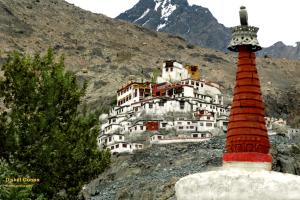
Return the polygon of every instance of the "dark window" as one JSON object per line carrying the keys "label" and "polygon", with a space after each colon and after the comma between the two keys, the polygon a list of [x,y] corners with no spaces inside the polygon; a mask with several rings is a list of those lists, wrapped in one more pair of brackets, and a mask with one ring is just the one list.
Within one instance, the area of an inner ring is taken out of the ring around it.
{"label": "dark window", "polygon": [[162,139],[162,136],[158,136],[158,139]]}
{"label": "dark window", "polygon": [[110,138],[109,136],[109,143],[112,139],[111,136]]}
{"label": "dark window", "polygon": [[192,72],[196,72],[197,70],[197,66],[191,66],[191,70]]}
{"label": "dark window", "polygon": [[188,125],[190,125],[190,122],[187,122]]}
{"label": "dark window", "polygon": [[183,129],[183,126],[179,126],[179,129]]}
{"label": "dark window", "polygon": [[197,138],[198,136],[198,134],[193,134],[193,138]]}
{"label": "dark window", "polygon": [[173,68],[171,66],[170,71],[173,71]]}
{"label": "dark window", "polygon": [[127,144],[122,144],[122,148],[123,147],[127,148]]}
{"label": "dark window", "polygon": [[180,103],[180,109],[184,109],[184,102],[182,100]]}
{"label": "dark window", "polygon": [[114,148],[114,146],[111,146],[112,151]]}
{"label": "dark window", "polygon": [[122,138],[122,136],[119,136],[120,141]]}
{"label": "dark window", "polygon": [[166,123],[162,123],[162,127],[166,127]]}
{"label": "dark window", "polygon": [[149,108],[153,108],[153,104],[149,104]]}
{"label": "dark window", "polygon": [[164,106],[164,102],[159,102],[159,106]]}
{"label": "dark window", "polygon": [[190,129],[194,129],[194,126],[190,126]]}
{"label": "dark window", "polygon": [[143,130],[143,126],[140,126],[140,129]]}
{"label": "dark window", "polygon": [[166,67],[173,67],[173,65],[174,61],[169,60],[169,61],[164,62],[166,63]]}
{"label": "dark window", "polygon": [[210,120],[210,118],[211,117],[207,116],[207,120]]}
{"label": "dark window", "polygon": [[119,144],[118,145],[117,143],[116,148],[119,148]]}
{"label": "dark window", "polygon": [[212,123],[206,123],[207,128],[208,127],[212,127]]}

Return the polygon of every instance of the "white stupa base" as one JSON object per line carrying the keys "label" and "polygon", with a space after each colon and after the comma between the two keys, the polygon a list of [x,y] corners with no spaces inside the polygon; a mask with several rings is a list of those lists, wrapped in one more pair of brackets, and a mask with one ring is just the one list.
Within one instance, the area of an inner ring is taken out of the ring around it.
{"label": "white stupa base", "polygon": [[224,162],[223,160],[223,168],[224,170],[227,169],[235,168],[240,169],[244,169],[250,171],[264,170],[271,171],[272,169],[272,163],[270,162],[236,162],[238,161],[232,162]]}
{"label": "white stupa base", "polygon": [[243,168],[225,166],[217,171],[212,171],[201,173],[193,174],[182,178],[176,183],[175,187],[177,200],[300,200],[300,176],[264,170],[250,170]]}

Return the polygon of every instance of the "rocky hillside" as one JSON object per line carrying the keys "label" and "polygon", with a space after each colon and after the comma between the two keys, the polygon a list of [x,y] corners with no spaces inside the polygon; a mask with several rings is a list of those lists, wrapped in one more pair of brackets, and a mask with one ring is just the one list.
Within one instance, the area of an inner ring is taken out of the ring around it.
{"label": "rocky hillside", "polygon": [[125,20],[156,31],[165,32],[183,37],[192,44],[215,49],[222,50],[226,49],[230,39],[230,34],[229,29],[225,27],[216,20],[208,9],[203,7],[194,5],[190,6],[186,0],[140,0],[133,8],[119,15],[117,19]]}
{"label": "rocky hillside", "polygon": [[264,49],[260,52],[259,53],[260,56],[271,57],[275,57],[289,59],[295,59],[300,60],[300,42],[297,42],[295,47],[286,45],[282,42],[278,42],[273,45],[269,47]]}
{"label": "rocky hillside", "polygon": [[[113,158],[112,167],[102,174],[96,179],[90,183],[82,193],[85,199],[100,200],[104,199],[107,200],[153,200],[175,200],[175,195],[174,186],[177,180],[187,175],[204,171],[218,169],[222,163],[222,157],[225,141],[225,137],[218,137],[209,141],[201,143],[158,145],[154,145],[148,149],[142,150],[132,155],[120,155]],[[271,136],[273,163],[273,170],[286,173],[290,173],[300,175],[300,138],[293,138],[293,140],[280,136]]]}
{"label": "rocky hillside", "polygon": [[[1,55],[0,63],[4,63],[6,54],[13,50],[19,50],[27,53],[44,52],[51,46],[58,55],[65,54],[67,69],[75,72],[81,84],[86,79],[89,83],[87,94],[84,100],[91,110],[110,103],[114,97],[116,90],[130,78],[149,78],[153,69],[161,66],[163,61],[169,59],[175,59],[183,63],[195,64],[200,66],[202,76],[209,80],[221,83],[229,101],[230,99],[234,83],[237,58],[237,54],[220,52],[215,50],[197,47],[190,44],[180,37],[153,31],[146,28],[83,10],[62,0],[20,0],[16,1],[6,0],[0,0],[0,37]],[[299,62],[284,59],[260,58],[257,62],[263,90],[267,103],[269,116],[274,114],[287,117],[294,116],[299,107],[299,95],[292,91],[300,91],[300,78]],[[87,73],[83,73],[82,68],[87,68]],[[275,103],[282,106],[278,108]]]}

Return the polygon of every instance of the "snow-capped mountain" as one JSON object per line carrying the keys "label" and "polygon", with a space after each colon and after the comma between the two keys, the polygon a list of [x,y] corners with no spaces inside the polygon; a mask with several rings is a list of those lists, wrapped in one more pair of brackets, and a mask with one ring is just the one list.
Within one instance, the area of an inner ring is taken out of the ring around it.
{"label": "snow-capped mountain", "polygon": [[131,22],[153,30],[171,33],[182,37],[189,41],[190,43],[202,46],[221,50],[225,50],[229,42],[230,36],[230,31],[216,20],[208,9],[200,6],[192,5],[192,6],[188,4],[187,0],[140,0],[134,7],[119,15],[117,18]]}

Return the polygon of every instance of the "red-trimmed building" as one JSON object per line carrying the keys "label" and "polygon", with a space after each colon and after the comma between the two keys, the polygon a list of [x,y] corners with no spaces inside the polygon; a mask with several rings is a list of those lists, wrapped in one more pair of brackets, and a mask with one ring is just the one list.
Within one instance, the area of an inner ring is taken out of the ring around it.
{"label": "red-trimmed building", "polygon": [[[227,116],[227,110],[223,104],[223,96],[219,86],[217,83],[208,82],[204,80],[200,80],[200,70],[198,66],[192,65],[183,65],[173,60],[164,62],[161,76],[157,77],[157,83],[143,82],[145,83],[130,81],[121,87],[117,92],[117,105],[111,111],[106,121],[102,124],[99,138],[103,138],[103,134],[120,134],[126,136],[123,138],[139,138],[144,131],[158,133],[164,129],[164,132],[173,131],[184,134],[203,135],[203,132],[209,132],[216,128],[224,129],[218,126],[217,120],[219,116]],[[178,115],[176,114],[187,116],[170,119],[170,117]],[[124,150],[130,147],[130,143],[128,143],[129,147],[117,148],[119,150]],[[111,147],[116,151],[116,146]],[[103,147],[103,144],[98,145]],[[97,140],[101,142],[104,140]]]}

